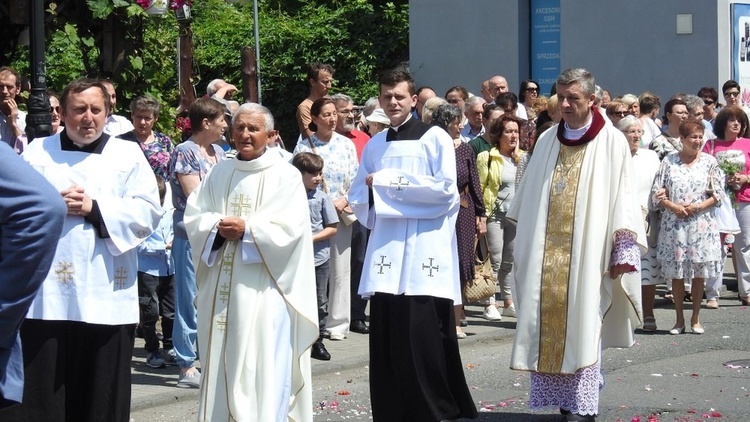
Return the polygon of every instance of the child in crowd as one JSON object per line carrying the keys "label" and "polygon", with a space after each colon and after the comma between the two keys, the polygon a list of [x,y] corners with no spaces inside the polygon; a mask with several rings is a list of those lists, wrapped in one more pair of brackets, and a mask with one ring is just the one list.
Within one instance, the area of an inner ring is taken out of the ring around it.
{"label": "child in crowd", "polygon": [[320,156],[307,152],[302,152],[294,157],[292,163],[302,174],[303,183],[307,192],[314,246],[316,273],[317,303],[318,307],[320,338],[312,345],[311,357],[320,360],[330,360],[331,356],[323,344],[323,339],[326,329],[328,300],[327,296],[329,269],[330,245],[329,241],[336,233],[338,221],[338,217],[334,206],[328,195],[317,188],[322,182],[325,187],[323,176],[324,161]]}
{"label": "child in crowd", "polygon": [[[175,359],[172,347],[172,331],[174,320],[175,296],[173,275],[174,267],[171,251],[173,238],[172,219],[173,209],[166,210],[156,230],[138,247],[138,288],[140,312],[140,324],[145,342],[145,349],[147,353],[147,366],[154,368],[165,368],[167,362],[174,363]],[[162,340],[165,356],[159,352],[159,340],[156,330],[156,321],[162,316]],[[163,207],[166,191],[165,182],[160,176],[156,176],[161,203]]]}

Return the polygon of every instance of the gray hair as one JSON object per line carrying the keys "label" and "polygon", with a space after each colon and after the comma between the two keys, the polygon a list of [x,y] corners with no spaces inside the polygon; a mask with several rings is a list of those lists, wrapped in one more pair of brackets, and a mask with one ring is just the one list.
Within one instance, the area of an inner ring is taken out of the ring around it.
{"label": "gray hair", "polygon": [[222,79],[215,79],[211,81],[207,84],[206,90],[207,94],[209,97],[214,95],[218,90],[217,85],[222,82],[226,82]]}
{"label": "gray hair", "polygon": [[345,94],[341,93],[336,93],[338,94],[334,94],[330,95],[330,98],[334,103],[337,107],[340,103],[353,103],[353,101],[351,97]]}
{"label": "gray hair", "polygon": [[601,101],[603,97],[604,90],[598,85],[595,85],[594,95],[595,95],[597,101]]}
{"label": "gray hair", "polygon": [[593,75],[585,69],[581,68],[572,68],[564,71],[557,77],[556,85],[570,85],[576,83],[580,84],[585,95],[590,95],[595,93],[595,80]]}
{"label": "gray hair", "polygon": [[140,111],[151,112],[155,118],[158,118],[161,109],[161,105],[155,98],[150,95],[144,94],[133,99],[130,104],[130,109],[131,113],[135,113],[136,111]]}
{"label": "gray hair", "polygon": [[641,127],[643,126],[639,118],[632,115],[627,115],[618,122],[617,127],[620,131],[625,132],[630,129],[631,126],[637,125]]}
{"label": "gray hair", "polygon": [[437,107],[444,104],[448,104],[444,98],[438,97],[432,97],[425,101],[422,111],[422,121],[426,123],[430,123],[433,113]]}
{"label": "gray hair", "polygon": [[448,126],[455,121],[463,118],[462,113],[458,106],[450,104],[441,104],[432,112],[431,119],[431,124],[442,128],[447,131]]}
{"label": "gray hair", "polygon": [[625,103],[625,105],[629,107],[631,105],[635,103],[639,103],[639,101],[638,97],[633,94],[625,94],[620,98],[623,103]]}
{"label": "gray hair", "polygon": [[362,113],[365,117],[370,116],[376,109],[380,107],[379,105],[379,101],[377,97],[371,97],[364,103]]}
{"label": "gray hair", "polygon": [[486,102],[482,97],[476,96],[471,96],[465,101],[464,112],[470,111],[474,106],[478,105],[482,105],[486,103]]}
{"label": "gray hair", "polygon": [[695,95],[688,95],[684,96],[683,101],[685,101],[687,108],[689,112],[694,109],[699,107],[701,108],[705,106],[705,103],[702,98],[699,97]]}
{"label": "gray hair", "polygon": [[245,103],[240,106],[238,110],[233,114],[231,122],[233,127],[238,117],[243,114],[251,114],[249,115],[258,114],[263,115],[265,120],[265,129],[270,132],[274,130],[274,119],[272,114],[268,108],[259,104],[255,103]]}

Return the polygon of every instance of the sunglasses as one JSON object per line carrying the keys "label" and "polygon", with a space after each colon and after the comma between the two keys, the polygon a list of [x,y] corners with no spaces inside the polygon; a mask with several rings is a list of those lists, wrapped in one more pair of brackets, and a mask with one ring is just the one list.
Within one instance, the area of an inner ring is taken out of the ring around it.
{"label": "sunglasses", "polygon": [[713,105],[715,102],[712,100],[708,99],[704,99],[704,104],[707,106]]}
{"label": "sunglasses", "polygon": [[50,113],[55,112],[60,113],[60,106],[53,106],[55,107],[50,107]]}
{"label": "sunglasses", "polygon": [[525,89],[525,91],[530,92],[537,92],[537,93],[539,92],[539,88],[535,88],[529,87]]}
{"label": "sunglasses", "polygon": [[724,95],[728,97],[736,97],[741,93],[737,92],[725,92]]}

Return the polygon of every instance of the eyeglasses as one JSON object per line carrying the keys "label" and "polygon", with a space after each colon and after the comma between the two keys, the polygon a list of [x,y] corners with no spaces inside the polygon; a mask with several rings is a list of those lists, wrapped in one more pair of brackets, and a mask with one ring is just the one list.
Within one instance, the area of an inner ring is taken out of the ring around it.
{"label": "eyeglasses", "polygon": [[732,92],[725,92],[724,95],[728,97],[737,97],[740,93],[738,91],[734,91]]}
{"label": "eyeglasses", "polygon": [[703,99],[705,105],[708,106],[713,105],[715,102],[713,100],[709,99]]}
{"label": "eyeglasses", "polygon": [[534,92],[538,93],[539,92],[539,88],[528,87],[524,90],[528,92]]}

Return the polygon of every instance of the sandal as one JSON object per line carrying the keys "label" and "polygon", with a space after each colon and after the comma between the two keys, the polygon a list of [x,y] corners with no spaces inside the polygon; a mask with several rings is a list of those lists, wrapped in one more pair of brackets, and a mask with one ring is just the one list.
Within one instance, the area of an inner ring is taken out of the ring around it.
{"label": "sandal", "polygon": [[655,317],[651,316],[649,316],[644,318],[644,321],[642,330],[646,332],[653,332],[657,330],[657,327]]}

